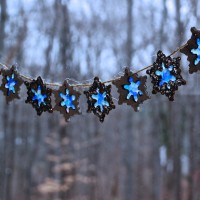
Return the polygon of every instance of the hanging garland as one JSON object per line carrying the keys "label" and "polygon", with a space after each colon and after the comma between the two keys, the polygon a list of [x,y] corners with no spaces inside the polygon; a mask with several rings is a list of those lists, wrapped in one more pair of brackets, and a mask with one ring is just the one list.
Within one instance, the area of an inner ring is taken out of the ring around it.
{"label": "hanging garland", "polygon": [[[179,86],[187,84],[186,83],[181,74],[180,61],[181,57],[173,58],[171,57],[178,52],[180,52],[186,55],[189,62],[189,73],[193,73],[200,70],[200,31],[193,27],[191,28],[192,36],[187,42],[168,56],[165,55],[162,51],[158,51],[156,60],[153,64],[143,68],[136,72],[132,72],[129,68],[125,69],[124,75],[118,78],[102,82],[95,76],[93,84],[82,84],[70,85],[66,79],[63,84],[49,83],[44,83],[40,75],[36,80],[18,73],[15,66],[9,67],[0,63],[3,68],[0,72],[2,76],[2,82],[0,89],[3,93],[6,99],[7,103],[15,99],[19,99],[20,98],[19,94],[21,85],[25,84],[27,91],[27,98],[25,102],[31,104],[39,116],[44,112],[52,113],[54,111],[59,111],[64,117],[67,123],[71,117],[80,113],[79,103],[80,93],[74,89],[77,88],[90,88],[84,92],[87,99],[88,108],[87,112],[91,113],[92,112],[99,118],[100,122],[103,122],[105,117],[115,107],[111,93],[111,84],[115,85],[119,94],[118,104],[120,105],[124,103],[131,106],[136,112],[139,110],[139,105],[150,98],[146,90],[146,84],[147,76],[139,76],[138,73],[147,70],[146,73],[150,76],[153,87],[152,94],[160,93],[167,96],[170,101],[174,100],[175,91],[177,91]],[[52,106],[52,96],[55,96],[55,107]]]}

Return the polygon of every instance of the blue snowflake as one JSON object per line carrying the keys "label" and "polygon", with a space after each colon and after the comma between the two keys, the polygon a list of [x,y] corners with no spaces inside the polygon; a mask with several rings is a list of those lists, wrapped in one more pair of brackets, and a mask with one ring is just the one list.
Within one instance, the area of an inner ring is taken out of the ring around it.
{"label": "blue snowflake", "polygon": [[159,82],[159,86],[162,86],[165,82],[167,85],[168,89],[170,89],[170,87],[169,82],[171,81],[175,81],[176,79],[176,77],[172,75],[171,76],[171,72],[173,68],[172,64],[169,68],[165,68],[165,66],[163,62],[162,65],[163,70],[161,71],[158,70],[154,73],[157,75],[162,77],[161,81]]}
{"label": "blue snowflake", "polygon": [[133,79],[134,78],[130,77],[129,78],[130,85],[126,85],[122,86],[125,87],[123,88],[129,91],[128,96],[127,94],[127,99],[131,99],[130,98],[132,95],[134,100],[136,103],[138,100],[138,94],[141,95],[143,95],[143,92],[140,90],[138,88],[141,83],[140,81],[137,81],[135,84]]}
{"label": "blue snowflake", "polygon": [[95,101],[96,99],[96,103],[94,105],[95,108],[99,106],[101,111],[102,113],[103,111],[103,107],[105,106],[109,106],[109,103],[105,100],[106,94],[106,92],[103,93],[103,94],[98,91],[100,90],[97,90],[97,94],[93,94],[92,97]]}
{"label": "blue snowflake", "polygon": [[42,103],[45,105],[46,105],[45,101],[43,100],[48,96],[45,94],[43,95],[41,90],[41,86],[39,85],[37,89],[37,90],[36,92],[33,88],[32,91],[34,93],[34,97],[32,99],[33,101],[37,100],[38,104],[39,107]]}
{"label": "blue snowflake", "polygon": [[196,41],[198,46],[197,49],[191,49],[191,51],[192,53],[197,55],[197,57],[195,61],[194,62],[195,65],[198,65],[200,61],[200,38],[196,38],[198,39]]}
{"label": "blue snowflake", "polygon": [[66,94],[60,93],[60,97],[64,100],[61,102],[61,106],[63,107],[66,106],[66,112],[69,113],[69,109],[72,108],[74,110],[75,110],[75,106],[73,105],[72,101],[74,101],[76,97],[73,95],[69,95],[69,91],[70,90],[66,89]]}
{"label": "blue snowflake", "polygon": [[14,75],[13,73],[10,77],[8,76],[6,77],[7,81],[6,85],[5,83],[5,88],[9,89],[8,90],[8,94],[7,92],[8,96],[9,96],[11,92],[15,94],[15,86],[17,83],[17,81],[15,81],[14,76]]}

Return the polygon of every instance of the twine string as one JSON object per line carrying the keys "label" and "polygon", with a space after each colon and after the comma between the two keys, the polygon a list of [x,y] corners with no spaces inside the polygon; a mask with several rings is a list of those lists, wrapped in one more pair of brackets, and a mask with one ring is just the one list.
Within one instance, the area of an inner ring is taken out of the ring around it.
{"label": "twine string", "polygon": [[[91,83],[85,84],[81,83],[79,84],[71,84],[72,87],[76,87],[76,88],[80,87],[84,88],[89,87],[93,84]],[[187,43],[179,47],[168,56],[172,56],[179,52],[180,52],[180,50],[184,48],[187,44]],[[57,83],[48,83],[48,82],[44,84],[47,86],[54,87],[58,87],[62,86],[61,84]],[[22,74],[19,74],[19,76],[23,79],[27,81],[33,81],[33,78],[26,76]],[[149,65],[133,73],[139,73],[143,71],[148,69],[154,65],[152,64],[150,65]],[[108,80],[103,82],[102,83],[106,84],[111,83],[119,78],[118,76],[117,78]],[[0,67],[1,66],[5,68],[8,69],[10,68],[6,65],[2,63],[0,63]],[[69,80],[69,78],[65,79],[68,80]]]}

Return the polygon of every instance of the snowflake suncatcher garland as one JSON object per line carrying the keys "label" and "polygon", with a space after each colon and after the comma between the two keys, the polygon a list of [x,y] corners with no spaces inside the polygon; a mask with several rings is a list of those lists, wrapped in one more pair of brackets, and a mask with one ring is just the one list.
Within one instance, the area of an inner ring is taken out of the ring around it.
{"label": "snowflake suncatcher garland", "polygon": [[[174,100],[175,91],[178,90],[178,87],[186,84],[186,83],[181,74],[180,61],[180,57],[172,58],[176,53],[180,52],[186,55],[189,62],[189,73],[193,73],[200,70],[200,30],[198,30],[194,27],[191,28],[192,35],[190,39],[183,45],[178,48],[167,57],[162,51],[158,51],[156,60],[153,64],[143,68],[133,73],[129,68],[126,68],[123,76],[103,82],[99,81],[98,77],[94,77],[94,82],[89,84],[81,84],[71,85],[65,80],[63,84],[51,83],[44,83],[40,75],[36,80],[18,73],[15,66],[9,67],[1,63],[0,64],[3,67],[0,72],[2,76],[2,82],[0,88],[6,99],[7,103],[15,99],[20,99],[19,95],[20,87],[24,84],[27,90],[27,98],[25,102],[31,104],[39,116],[44,112],[48,111],[50,113],[57,111],[64,115],[66,122],[74,115],[80,114],[79,101],[81,93],[74,88],[90,88],[83,93],[86,95],[88,106],[87,112],[92,112],[98,117],[101,122],[103,122],[105,117],[115,107],[111,93],[111,84],[115,85],[119,94],[118,104],[120,105],[124,103],[133,107],[134,111],[138,111],[139,105],[150,98],[146,90],[146,86],[147,76],[140,76],[137,74],[147,69],[146,73],[150,76],[153,87],[152,93],[155,94],[158,92],[167,96],[170,101]],[[52,106],[52,93],[55,97],[55,107]]]}

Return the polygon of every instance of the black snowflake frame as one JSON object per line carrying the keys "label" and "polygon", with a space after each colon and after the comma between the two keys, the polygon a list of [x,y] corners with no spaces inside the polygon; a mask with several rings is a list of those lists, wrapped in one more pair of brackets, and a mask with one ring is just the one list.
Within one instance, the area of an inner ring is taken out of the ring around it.
{"label": "black snowflake frame", "polygon": [[[122,76],[118,79],[113,81],[113,84],[117,87],[119,95],[119,99],[118,101],[119,105],[125,103],[128,105],[132,106],[133,110],[137,112],[140,104],[142,104],[145,100],[150,99],[146,90],[146,84],[147,76],[140,76],[139,78],[138,74],[131,72],[129,68],[125,68],[125,72],[123,76]],[[132,93],[130,96],[130,98],[127,98],[130,92],[133,92],[126,89],[125,90],[125,86],[127,86],[131,84],[130,80],[134,83],[132,84],[137,84],[138,82],[138,88],[137,86],[138,91],[137,92],[137,101],[134,97],[134,94]],[[143,94],[138,94],[141,93]]]}
{"label": "black snowflake frame", "polygon": [[20,88],[23,83],[23,81],[19,74],[18,73],[16,69],[16,66],[13,65],[11,68],[12,69],[1,69],[1,72],[0,72],[3,77],[2,79],[2,83],[0,87],[0,89],[3,93],[6,98],[6,102],[8,103],[13,100],[16,99],[20,99],[19,92],[20,92]]}
{"label": "black snowflake frame", "polygon": [[[171,102],[172,101],[174,100],[175,91],[178,90],[178,87],[186,84],[186,81],[182,78],[181,74],[180,63],[181,58],[179,57],[175,58],[171,58],[170,56],[167,57],[162,51],[158,51],[157,56],[156,62],[153,63],[153,67],[151,69],[147,70],[147,74],[149,74],[152,80],[153,88],[152,93],[155,94],[159,92],[163,95],[165,94]],[[170,71],[169,75],[173,77],[176,80],[172,81],[171,80],[167,83],[163,83],[163,85],[160,85],[162,78],[157,72],[162,73],[164,72],[163,65],[167,71]]]}
{"label": "black snowflake frame", "polygon": [[[51,97],[52,91],[51,89],[46,87],[46,86],[43,82],[42,78],[40,76],[36,79],[38,80],[33,80],[30,82],[25,82],[25,84],[27,88],[27,99],[25,102],[33,105],[33,109],[34,107],[38,115],[41,115],[42,113],[47,111],[51,113],[53,112],[53,109],[51,103]],[[43,97],[42,101],[39,106],[39,99],[38,101],[35,97],[34,91],[38,93],[39,96],[40,94],[40,92]],[[44,97],[45,95],[45,99]]]}
{"label": "black snowflake frame", "polygon": [[[198,50],[200,52],[200,31],[198,30],[194,27],[192,27],[191,30],[192,34],[191,39],[188,40],[186,46],[179,51],[187,56],[187,60],[189,61],[189,73],[191,73],[191,74],[200,70],[200,53],[195,52],[196,51]],[[199,61],[196,65],[195,62],[198,58],[199,56]]]}
{"label": "black snowflake frame", "polygon": [[[72,116],[80,114],[79,102],[79,98],[81,94],[77,91],[73,89],[73,87],[69,85],[67,81],[64,81],[63,85],[57,90],[55,91],[53,91],[55,97],[55,101],[56,105],[55,104],[54,110],[59,111],[62,115],[63,113],[66,122],[70,121],[69,120]],[[73,101],[74,109],[68,107],[68,111],[67,112],[67,107],[66,105],[62,106],[62,103],[64,99],[60,96],[62,95],[66,95],[66,92],[68,92],[70,99],[73,95],[75,99]]]}
{"label": "black snowflake frame", "polygon": [[[93,84],[91,86],[88,91],[84,91],[84,95],[85,94],[87,98],[88,108],[87,112],[91,113],[92,112],[97,116],[99,117],[100,122],[103,122],[106,115],[108,115],[111,110],[116,108],[115,107],[115,106],[112,99],[111,90],[112,85],[105,86],[105,84],[100,82],[98,77],[95,77],[94,80]],[[95,106],[98,101],[98,100],[93,99],[98,96],[99,94],[101,99],[103,95],[104,96],[103,99],[105,104],[107,104],[108,105]]]}

